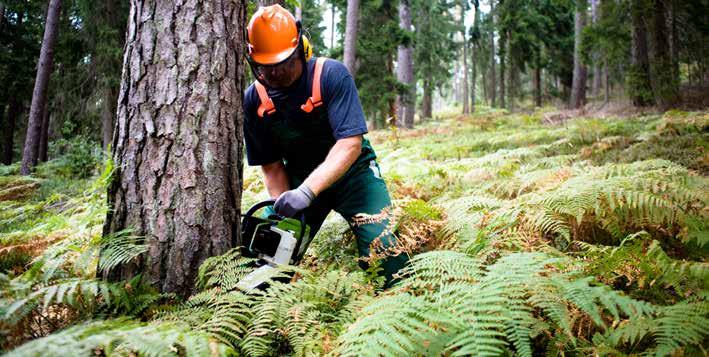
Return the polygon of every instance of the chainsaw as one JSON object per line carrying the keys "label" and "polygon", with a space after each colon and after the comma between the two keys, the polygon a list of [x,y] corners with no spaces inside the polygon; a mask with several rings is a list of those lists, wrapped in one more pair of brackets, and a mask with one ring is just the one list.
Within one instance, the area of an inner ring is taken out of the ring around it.
{"label": "chainsaw", "polygon": [[246,257],[255,258],[255,269],[237,283],[237,287],[245,292],[265,287],[269,281],[280,275],[282,266],[295,265],[302,259],[309,242],[310,228],[305,224],[305,215],[301,212],[299,219],[289,218],[276,214],[263,218],[253,216],[259,209],[273,205],[276,200],[268,200],[257,203],[244,214],[241,224],[242,238],[241,254]]}

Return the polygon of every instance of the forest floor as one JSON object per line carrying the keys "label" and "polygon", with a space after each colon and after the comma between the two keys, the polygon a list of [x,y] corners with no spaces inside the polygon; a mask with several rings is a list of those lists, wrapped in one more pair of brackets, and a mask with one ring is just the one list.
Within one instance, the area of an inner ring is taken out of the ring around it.
{"label": "forest floor", "polygon": [[[274,286],[273,293],[259,297],[260,305],[234,300],[234,286],[220,274],[225,263],[210,260],[198,285],[204,290],[186,303],[165,303],[165,298],[129,285],[103,285],[95,279],[99,252],[113,246],[100,237],[105,212],[105,187],[112,167],[101,169],[101,161],[63,157],[39,166],[36,174],[28,178],[16,176],[17,166],[0,166],[0,262],[2,293],[0,300],[0,351],[85,319],[109,318],[120,323],[79,326],[19,348],[18,355],[57,348],[106,348],[106,344],[139,351],[152,348],[127,339],[130,330],[149,336],[145,321],[169,324],[181,337],[167,338],[163,329],[152,349],[184,343],[187,350],[199,344],[197,337],[189,341],[185,336],[201,331],[219,341],[220,348],[256,355],[270,353],[363,355],[375,350],[387,354],[470,354],[514,352],[521,355],[564,350],[585,354],[655,353],[705,354],[709,317],[708,286],[709,111],[661,113],[570,117],[549,107],[521,115],[480,107],[475,114],[463,116],[450,110],[412,130],[379,130],[369,134],[393,200],[390,226],[403,244],[404,254],[418,255],[399,287],[381,293],[376,275],[359,273],[353,240],[343,219],[332,213],[310,247],[298,282]],[[242,209],[265,198],[259,169],[245,167]],[[226,291],[231,291],[229,308],[240,313],[227,324],[199,308],[220,301],[212,310],[224,308]],[[117,248],[138,254],[146,249],[127,235],[119,240],[130,243]],[[91,168],[97,175],[77,180],[75,172]],[[91,335],[108,337],[88,341],[87,329],[94,326]],[[134,318],[135,326],[114,318],[122,316]],[[75,347],[58,336],[85,342]],[[131,300],[112,306],[109,298]],[[119,264],[130,254],[123,252],[113,264]]]}

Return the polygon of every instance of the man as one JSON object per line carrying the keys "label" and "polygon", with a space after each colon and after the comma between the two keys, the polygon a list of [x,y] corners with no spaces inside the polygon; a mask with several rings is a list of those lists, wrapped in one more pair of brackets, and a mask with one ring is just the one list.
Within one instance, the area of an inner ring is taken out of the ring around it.
{"label": "man", "polygon": [[[349,222],[357,239],[358,254],[362,257],[369,256],[371,243],[379,238],[383,246],[388,248],[396,245],[395,236],[383,234],[387,221],[355,225],[352,218],[358,213],[377,214],[390,205],[389,193],[381,176],[374,151],[364,135],[368,131],[354,82],[344,65],[337,61],[311,58],[312,51],[306,37],[302,35],[300,23],[289,12],[278,5],[259,8],[248,23],[248,61],[256,80],[245,92],[244,100],[245,123],[244,128],[248,164],[252,166],[261,165],[265,185],[270,196],[276,200],[274,208],[279,215],[292,217],[303,211],[313,237],[332,208]],[[388,285],[392,282],[393,276],[409,259],[404,253],[383,259],[382,266]]]}

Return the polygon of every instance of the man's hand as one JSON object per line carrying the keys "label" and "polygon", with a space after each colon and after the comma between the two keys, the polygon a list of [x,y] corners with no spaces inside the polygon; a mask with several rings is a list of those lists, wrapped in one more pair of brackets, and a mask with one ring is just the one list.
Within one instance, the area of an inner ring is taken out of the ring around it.
{"label": "man's hand", "polygon": [[284,192],[279,196],[274,205],[275,213],[288,217],[293,217],[306,208],[310,206],[316,195],[304,184],[295,189]]}

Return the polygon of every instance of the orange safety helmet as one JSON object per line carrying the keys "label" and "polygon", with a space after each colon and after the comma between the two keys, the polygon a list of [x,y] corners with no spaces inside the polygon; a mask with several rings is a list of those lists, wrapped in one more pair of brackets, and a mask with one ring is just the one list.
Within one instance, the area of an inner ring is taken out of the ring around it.
{"label": "orange safety helmet", "polygon": [[276,64],[288,59],[299,46],[300,28],[299,24],[291,13],[279,5],[275,4],[267,7],[260,7],[251,18],[247,27],[248,35],[248,50],[250,58],[255,62],[261,64]]}

